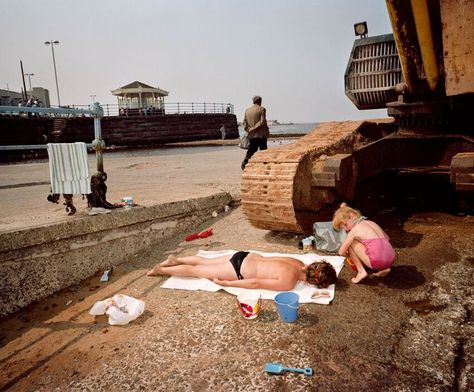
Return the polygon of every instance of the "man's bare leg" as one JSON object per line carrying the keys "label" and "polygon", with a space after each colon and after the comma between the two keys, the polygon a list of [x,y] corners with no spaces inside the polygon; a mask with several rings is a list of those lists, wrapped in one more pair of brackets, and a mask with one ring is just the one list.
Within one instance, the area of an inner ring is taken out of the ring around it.
{"label": "man's bare leg", "polygon": [[190,265],[182,264],[171,266],[162,266],[161,264],[157,264],[154,268],[147,273],[148,276],[163,275],[187,277],[191,277],[212,279],[217,278],[225,280],[237,280],[233,266],[229,263],[214,263],[216,264],[200,265]]}
{"label": "man's bare leg", "polygon": [[148,276],[153,276],[163,274],[163,272],[162,271],[164,267],[168,267],[181,264],[178,258],[174,255],[169,255],[165,260],[160,263],[157,264],[150,270],[147,273]]}
{"label": "man's bare leg", "polygon": [[170,266],[162,266],[162,264],[157,264],[154,268],[147,273],[148,276],[162,275],[177,276],[181,276],[196,277],[194,271],[195,266],[182,264],[178,265]]}
{"label": "man's bare leg", "polygon": [[154,276],[164,274],[162,271],[164,268],[165,267],[162,267],[160,263],[157,263],[152,269],[147,272],[147,276]]}
{"label": "man's bare leg", "polygon": [[169,255],[164,261],[159,264],[163,267],[166,266],[168,266],[176,265],[180,264],[177,257],[174,255]]}
{"label": "man's bare leg", "polygon": [[150,276],[161,274],[163,272],[157,273],[160,268],[181,265],[181,264],[193,266],[202,265],[212,265],[224,263],[229,261],[231,255],[220,256],[215,258],[205,258],[201,256],[191,256],[177,257],[174,255],[169,255],[166,260],[158,264],[151,270],[146,274]]}

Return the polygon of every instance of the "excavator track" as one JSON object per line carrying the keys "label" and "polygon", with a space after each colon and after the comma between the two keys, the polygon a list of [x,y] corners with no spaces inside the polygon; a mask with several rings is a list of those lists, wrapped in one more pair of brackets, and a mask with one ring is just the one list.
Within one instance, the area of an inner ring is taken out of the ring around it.
{"label": "excavator track", "polygon": [[474,149],[472,115],[474,99],[474,8],[471,0],[415,2],[386,0],[387,8],[394,34],[370,37],[363,35],[354,43],[344,77],[346,94],[358,109],[387,108],[387,113],[393,119],[325,123],[294,143],[257,153],[246,166],[241,179],[241,197],[243,210],[251,224],[262,229],[300,233],[311,233],[314,222],[328,219],[337,203],[343,200],[351,202],[361,197],[378,191],[369,187],[372,178],[373,185],[391,173],[424,173],[425,178],[436,176],[443,179],[442,185],[448,193],[455,192],[458,205],[462,200],[468,208],[474,192]]}
{"label": "excavator track", "polygon": [[318,187],[314,172],[323,167],[322,163],[326,158],[335,154],[350,154],[356,149],[381,138],[392,131],[393,119],[385,120],[332,122],[321,124],[312,131],[294,143],[256,153],[252,158],[244,170],[241,181],[241,200],[244,212],[247,218],[253,226],[263,229],[299,233],[311,233],[312,225],[324,209],[334,202],[335,196],[332,191],[322,187]]}

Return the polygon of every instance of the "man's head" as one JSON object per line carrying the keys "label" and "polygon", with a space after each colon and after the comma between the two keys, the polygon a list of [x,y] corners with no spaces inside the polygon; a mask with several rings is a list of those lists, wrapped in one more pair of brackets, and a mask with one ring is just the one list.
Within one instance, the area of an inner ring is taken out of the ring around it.
{"label": "man's head", "polygon": [[259,96],[254,96],[253,99],[253,104],[261,105],[262,101],[262,98]]}
{"label": "man's head", "polygon": [[337,275],[335,270],[333,266],[329,263],[325,261],[320,262],[315,262],[306,267],[306,278],[307,282],[316,286],[319,288],[326,288],[330,285],[336,283],[337,279]]}

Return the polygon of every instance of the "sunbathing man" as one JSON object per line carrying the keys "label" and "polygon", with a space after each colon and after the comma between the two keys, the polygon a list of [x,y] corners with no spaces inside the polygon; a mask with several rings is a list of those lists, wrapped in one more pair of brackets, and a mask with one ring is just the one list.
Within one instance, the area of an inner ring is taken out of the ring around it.
{"label": "sunbathing man", "polygon": [[305,281],[320,288],[325,288],[337,281],[337,275],[332,265],[324,261],[320,262],[315,262],[307,266],[299,260],[291,257],[267,257],[255,253],[243,252],[237,252],[232,255],[226,255],[213,258],[206,258],[199,256],[178,257],[171,255],[164,261],[158,264],[146,274],[150,276],[163,275],[204,278],[209,279],[222,286],[236,287],[254,289],[266,289],[280,291],[292,290],[298,281]]}

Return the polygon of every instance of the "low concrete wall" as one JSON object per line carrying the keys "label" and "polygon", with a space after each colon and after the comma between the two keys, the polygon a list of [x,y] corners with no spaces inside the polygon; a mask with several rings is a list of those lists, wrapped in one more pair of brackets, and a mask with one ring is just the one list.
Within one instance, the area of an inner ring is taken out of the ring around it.
{"label": "low concrete wall", "polygon": [[97,272],[126,261],[133,255],[161,240],[174,237],[197,226],[211,217],[212,211],[220,211],[233,200],[228,193],[222,192],[212,196],[164,204],[146,208],[134,208],[130,210],[115,210],[111,213],[85,217],[58,224],[19,231],[0,233],[0,316],[5,316],[35,301],[43,298],[93,275]]}

